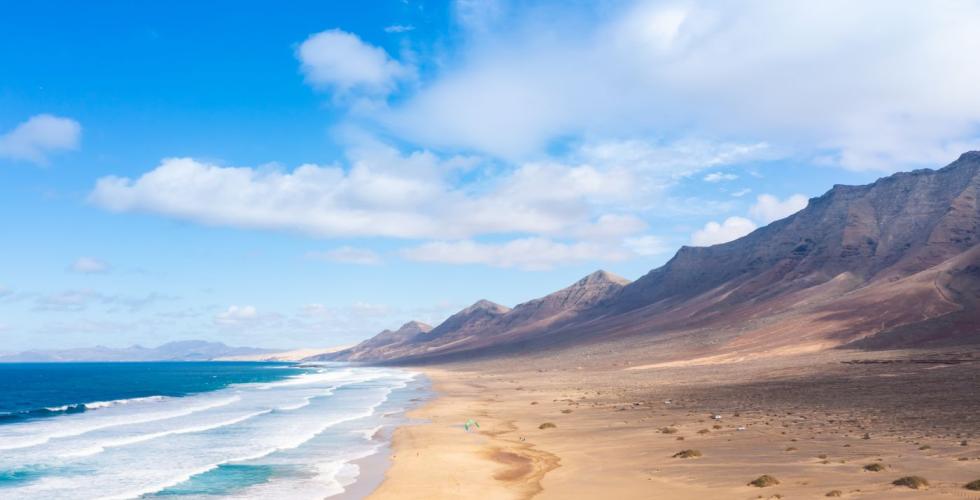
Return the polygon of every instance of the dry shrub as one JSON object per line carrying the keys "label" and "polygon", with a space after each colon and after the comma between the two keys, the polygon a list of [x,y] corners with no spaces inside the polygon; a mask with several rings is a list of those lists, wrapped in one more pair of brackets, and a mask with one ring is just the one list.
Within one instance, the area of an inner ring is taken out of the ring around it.
{"label": "dry shrub", "polygon": [[774,477],[770,475],[763,475],[748,483],[748,485],[762,488],[777,485],[781,483]]}
{"label": "dry shrub", "polygon": [[892,485],[903,486],[913,489],[920,489],[928,487],[929,485],[928,481],[924,478],[920,476],[906,476],[893,481]]}
{"label": "dry shrub", "polygon": [[552,428],[556,428],[558,426],[555,424],[550,422],[546,422],[539,425],[539,429],[543,430],[546,429]]}
{"label": "dry shrub", "polygon": [[694,458],[701,457],[702,453],[698,450],[690,449],[686,449],[674,454],[672,457],[675,458]]}

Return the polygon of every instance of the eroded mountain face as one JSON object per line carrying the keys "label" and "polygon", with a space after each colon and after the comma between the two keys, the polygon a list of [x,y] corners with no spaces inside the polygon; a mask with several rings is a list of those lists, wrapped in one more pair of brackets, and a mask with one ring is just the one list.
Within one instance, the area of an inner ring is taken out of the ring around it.
{"label": "eroded mountain face", "polygon": [[697,336],[679,336],[688,352],[757,352],[824,349],[851,343],[880,347],[980,342],[980,316],[976,307],[980,284],[980,248],[977,244],[980,219],[980,152],[969,152],[943,169],[898,173],[864,186],[838,185],[799,212],[728,243],[707,247],[682,247],[669,262],[632,283],[600,270],[564,289],[511,309],[483,300],[447,319],[433,330],[400,335],[388,331],[338,355],[337,359],[422,361],[533,352],[599,342],[629,342],[686,331],[698,332]]}

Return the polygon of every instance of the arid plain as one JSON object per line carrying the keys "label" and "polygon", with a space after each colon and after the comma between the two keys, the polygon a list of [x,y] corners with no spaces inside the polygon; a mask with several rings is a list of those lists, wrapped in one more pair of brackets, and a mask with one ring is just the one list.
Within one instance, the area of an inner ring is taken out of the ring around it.
{"label": "arid plain", "polygon": [[[560,364],[533,358],[423,369],[434,381],[439,397],[412,414],[418,423],[397,429],[388,477],[372,498],[676,498],[680,499],[731,498],[980,498],[980,491],[965,490],[966,483],[980,479],[980,352],[959,350],[868,352],[850,350],[732,363],[634,370],[588,362],[595,354],[586,350],[568,354]],[[891,484],[906,475],[926,478],[929,487],[917,489]],[[766,474],[779,482],[762,488],[748,484]],[[471,418],[479,422],[480,429],[466,433],[461,424]]]}

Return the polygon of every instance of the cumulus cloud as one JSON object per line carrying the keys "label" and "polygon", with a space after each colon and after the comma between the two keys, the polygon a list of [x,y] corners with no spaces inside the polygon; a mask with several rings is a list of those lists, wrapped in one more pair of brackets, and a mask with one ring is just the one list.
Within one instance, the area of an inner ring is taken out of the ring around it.
{"label": "cumulus cloud", "polygon": [[381,257],[375,252],[369,249],[363,248],[357,248],[350,246],[344,246],[321,252],[308,252],[307,258],[343,263],[347,263],[365,265],[374,265],[382,263]]}
{"label": "cumulus cloud", "polygon": [[[377,143],[350,151],[350,167],[305,164],[292,171],[221,166],[189,158],[167,158],[154,169],[136,178],[110,176],[99,179],[89,198],[92,203],[115,212],[150,212],[212,225],[294,230],[320,236],[375,236],[405,238],[459,239],[482,235],[513,233],[539,236],[588,237],[589,233],[602,234],[640,232],[646,227],[634,214],[652,199],[650,189],[661,189],[676,182],[680,175],[739,158],[755,150],[756,146],[722,145],[699,147],[671,145],[662,147],[620,142],[581,147],[565,161],[526,162],[506,171],[474,171],[474,159],[465,157],[442,158],[426,150],[405,154]],[[459,180],[463,172],[468,180]]]}
{"label": "cumulus cloud", "polygon": [[[721,223],[710,221],[703,228],[695,232],[691,238],[691,244],[697,246],[708,246],[728,242],[743,236],[757,228],[756,222],[747,218],[734,216],[728,218]],[[750,207],[749,212],[750,217],[759,223],[764,225],[786,217],[806,207],[808,200],[806,196],[799,194],[792,195],[783,200],[769,194],[762,194],[757,197],[757,202]],[[743,193],[732,195],[740,196],[746,194],[748,190]]]}
{"label": "cumulus cloud", "polygon": [[766,224],[786,217],[806,207],[808,203],[808,198],[801,194],[794,194],[783,200],[769,194],[762,194],[757,197],[756,203],[750,208],[749,212],[750,216],[761,223]]}
{"label": "cumulus cloud", "polygon": [[[583,25],[580,10],[558,3],[512,14],[498,2],[458,1],[456,14],[461,24],[475,33],[482,26],[494,26],[493,34],[468,47],[428,83],[380,119],[399,135],[428,145],[479,150],[508,158],[544,152],[553,141],[569,137],[643,134],[738,138],[752,142],[759,138],[848,168],[898,170],[912,164],[938,164],[980,143],[975,126],[980,120],[979,66],[972,61],[980,49],[980,5],[953,0],[941,1],[925,11],[917,2],[874,0],[857,3],[838,0],[820,2],[658,2],[641,0],[587,12],[596,22]],[[508,23],[495,22],[506,14]]]}
{"label": "cumulus cloud", "polygon": [[110,266],[107,262],[91,257],[80,257],[74,261],[70,267],[70,270],[77,273],[88,274],[96,274],[105,273],[110,270]]}
{"label": "cumulus cloud", "polygon": [[297,56],[301,63],[301,69],[308,83],[316,87],[331,90],[342,95],[354,91],[362,91],[370,94],[385,95],[395,89],[399,80],[411,76],[413,72],[412,68],[404,65],[390,57],[384,49],[366,43],[356,35],[335,29],[314,34],[307,38],[297,49]]}
{"label": "cumulus cloud", "polygon": [[[411,237],[433,233],[438,229],[430,214],[418,209],[443,188],[438,180],[414,176],[409,168],[401,172],[385,169],[385,165],[366,162],[357,164],[348,172],[334,166],[303,165],[290,172],[239,167],[225,167],[188,158],[171,158],[165,160],[156,168],[135,179],[110,176],[99,179],[89,199],[101,207],[118,212],[142,211],[162,214],[212,225],[295,230],[321,236],[369,236]],[[430,155],[420,154],[398,164],[407,167],[417,166],[419,171],[436,168]]]}
{"label": "cumulus cloud", "polygon": [[27,161],[39,164],[46,164],[51,153],[60,151],[76,149],[79,143],[81,132],[81,126],[74,120],[47,114],[39,114],[18,125],[12,130],[0,136],[0,158],[4,158]]}
{"label": "cumulus cloud", "polygon": [[739,238],[746,235],[755,230],[757,226],[751,220],[741,217],[729,217],[721,223],[712,221],[707,223],[702,229],[695,231],[691,238],[691,244],[695,246],[709,246],[728,242]]}
{"label": "cumulus cloud", "polygon": [[[113,212],[149,212],[210,225],[295,231],[323,237],[377,237],[455,241],[484,236],[503,236],[526,241],[533,238],[579,242],[574,255],[583,255],[582,249],[601,241],[604,255],[617,246],[616,254],[638,255],[625,246],[625,238],[639,238],[648,228],[643,216],[663,199],[666,190],[684,178],[712,167],[743,161],[767,149],[764,144],[711,143],[699,141],[650,143],[634,140],[587,143],[574,148],[561,158],[525,162],[505,167],[470,156],[441,156],[425,150],[406,153],[367,139],[348,149],[348,165],[302,165],[291,171],[273,167],[260,168],[223,166],[190,158],[166,158],[155,168],[135,178],[112,176],[100,178],[88,199],[92,203]],[[308,255],[314,258],[361,263],[378,262],[379,257],[350,247]],[[637,240],[630,244],[649,254],[652,247]],[[714,206],[708,201],[697,204],[700,211]]]}

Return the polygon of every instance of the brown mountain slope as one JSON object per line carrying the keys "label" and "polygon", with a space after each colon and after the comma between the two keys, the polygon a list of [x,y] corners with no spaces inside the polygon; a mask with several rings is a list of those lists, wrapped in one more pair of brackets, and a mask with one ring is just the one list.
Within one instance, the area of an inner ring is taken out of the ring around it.
{"label": "brown mountain slope", "polygon": [[329,357],[329,359],[360,361],[370,360],[377,361],[400,358],[433,356],[442,353],[471,349],[494,342],[497,336],[510,332],[536,331],[574,319],[578,312],[589,309],[620,292],[629,280],[601,270],[588,275],[570,286],[541,298],[520,304],[512,310],[498,304],[483,300],[453,315],[431,331],[413,336],[409,341],[392,344],[384,338],[385,332],[348,350]]}
{"label": "brown mountain slope", "polygon": [[532,325],[542,321],[556,322],[571,316],[580,311],[591,308],[617,294],[630,282],[626,279],[605,271],[599,270],[583,278],[570,286],[541,298],[532,300],[518,305],[494,326],[501,332]]}
{"label": "brown mountain slope", "polygon": [[647,359],[696,358],[731,361],[751,356],[825,349],[848,344],[877,348],[980,342],[980,320],[976,306],[980,285],[978,231],[980,220],[980,152],[970,152],[943,169],[899,173],[865,186],[837,186],[809,203],[805,209],[732,242],[708,247],[683,247],[669,262],[630,284],[619,283],[564,310],[562,292],[520,306],[484,325],[483,331],[469,330],[465,341],[428,348],[416,341],[382,359],[404,362],[428,362],[605,345],[609,355],[634,354]]}
{"label": "brown mountain slope", "polygon": [[397,354],[396,349],[411,341],[418,335],[433,330],[430,325],[416,321],[410,321],[394,331],[385,330],[353,347],[334,353],[330,353],[313,357],[314,360],[344,359],[351,361],[367,361],[375,358],[382,359]]}
{"label": "brown mountain slope", "polygon": [[705,313],[752,301],[762,300],[827,282],[847,272],[860,284],[875,279],[900,278],[938,264],[964,251],[977,243],[978,206],[977,197],[980,192],[980,153],[967,153],[951,165],[938,171],[924,170],[896,174],[865,186],[836,186],[821,197],[812,199],[804,210],[729,243],[707,247],[683,247],[670,262],[639,279],[620,296],[614,309],[621,311],[645,307],[662,311],[711,291],[714,303]]}

